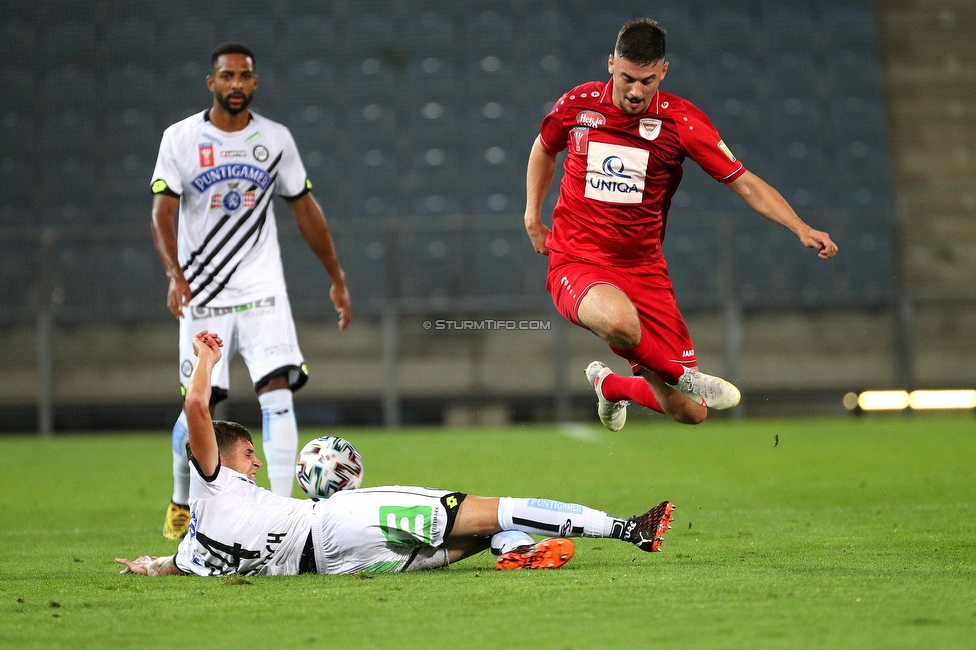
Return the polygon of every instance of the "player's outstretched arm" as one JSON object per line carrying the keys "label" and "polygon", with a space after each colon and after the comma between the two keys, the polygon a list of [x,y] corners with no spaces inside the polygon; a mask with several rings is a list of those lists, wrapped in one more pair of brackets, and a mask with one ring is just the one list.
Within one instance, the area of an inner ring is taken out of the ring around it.
{"label": "player's outstretched arm", "polygon": [[748,171],[727,185],[742,197],[751,208],[768,219],[786,227],[796,234],[804,246],[817,250],[820,258],[827,259],[832,257],[837,253],[838,247],[831,239],[828,233],[815,230],[800,219],[779,192],[756,175]]}
{"label": "player's outstretched arm", "polygon": [[543,146],[538,136],[533,145],[528,162],[526,176],[526,191],[527,195],[524,219],[524,226],[535,251],[542,254],[548,255],[549,251],[545,243],[550,228],[543,223],[541,217],[542,206],[555,174],[557,157]]}
{"label": "player's outstretched arm", "polygon": [[167,298],[167,307],[176,317],[180,317],[192,298],[192,293],[178,259],[175,219],[179,206],[179,198],[160,193],[154,195],[152,207],[152,231],[154,244],[161,261],[169,283]]}
{"label": "player's outstretched arm", "polygon": [[210,410],[211,388],[211,377],[214,365],[221,359],[222,338],[204,329],[193,337],[194,353],[198,356],[198,361],[189,379],[184,407],[187,418],[190,450],[203,476],[213,476],[219,465],[219,453]]}
{"label": "player's outstretched arm", "polygon": [[299,229],[310,248],[320,261],[332,280],[330,296],[336,310],[340,316],[338,326],[340,330],[344,330],[351,320],[351,304],[344,272],[341,268],[324,214],[311,192],[307,192],[298,198],[287,201],[294,213]]}
{"label": "player's outstretched arm", "polygon": [[125,558],[115,558],[115,561],[126,566],[120,572],[120,574],[127,574],[131,573],[152,576],[174,575],[184,573],[175,565],[175,556],[164,557],[160,558],[146,555],[133,560],[129,560]]}

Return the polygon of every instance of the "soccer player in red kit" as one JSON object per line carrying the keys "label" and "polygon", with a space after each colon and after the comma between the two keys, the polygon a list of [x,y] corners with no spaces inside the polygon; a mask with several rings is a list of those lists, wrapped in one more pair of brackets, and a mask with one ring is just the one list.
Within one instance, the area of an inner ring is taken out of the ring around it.
{"label": "soccer player in red kit", "polygon": [[[697,424],[705,419],[708,408],[727,409],[739,404],[740,391],[726,380],[699,372],[693,342],[677,306],[661,247],[671,200],[682,178],[682,163],[687,156],[743,198],[760,215],[793,231],[805,247],[816,249],[823,260],[832,257],[838,250],[827,233],[815,230],[802,221],[776,190],[750,172],[735,158],[705,114],[686,100],[658,89],[668,70],[665,54],[665,33],[654,20],[638,19],[623,25],[608,63],[611,81],[583,83],[562,96],[544,120],[528,160],[525,226],[535,251],[549,256],[547,287],[559,312],[570,321],[589,330],[608,343],[612,351],[631,362],[635,376],[618,376],[596,360],[585,371],[598,396],[600,420],[612,431],[624,426],[629,400],[667,415],[679,422]],[[555,174],[557,153],[568,150],[551,230],[541,220],[541,207]]]}

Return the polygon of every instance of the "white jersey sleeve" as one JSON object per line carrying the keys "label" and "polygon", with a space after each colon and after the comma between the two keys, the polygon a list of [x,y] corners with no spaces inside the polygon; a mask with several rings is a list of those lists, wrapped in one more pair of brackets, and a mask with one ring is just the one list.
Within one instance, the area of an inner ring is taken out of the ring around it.
{"label": "white jersey sleeve", "polygon": [[188,533],[179,546],[175,562],[180,571],[203,576],[234,574],[249,575],[294,575],[299,573],[303,551],[310,535],[314,502],[279,496],[258,486],[244,475],[225,467],[219,467],[215,476],[203,478],[195,462],[191,461],[190,500],[191,519]]}
{"label": "white jersey sleeve", "polygon": [[279,195],[287,199],[297,198],[311,189],[311,185],[292,134],[288,130],[284,129],[283,145],[277,189]]}
{"label": "white jersey sleeve", "polygon": [[162,137],[155,167],[152,176],[152,193],[168,193],[172,195],[179,196],[183,194],[182,174],[180,168],[180,158],[177,153],[179,146],[177,141],[180,137],[181,132],[172,126],[165,130]]}

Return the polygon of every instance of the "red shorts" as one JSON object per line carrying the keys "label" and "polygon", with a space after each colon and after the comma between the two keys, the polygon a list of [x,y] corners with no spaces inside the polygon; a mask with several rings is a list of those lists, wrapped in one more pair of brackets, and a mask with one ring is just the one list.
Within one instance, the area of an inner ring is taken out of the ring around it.
{"label": "red shorts", "polygon": [[[585,328],[578,318],[579,304],[590,288],[598,284],[608,284],[622,291],[635,306],[643,329],[653,335],[669,359],[686,366],[697,366],[697,360],[691,336],[677,305],[665,262],[639,267],[611,267],[593,263],[562,253],[550,250],[547,280],[547,288],[558,311],[566,318],[578,326]],[[640,367],[634,366],[635,375]]]}

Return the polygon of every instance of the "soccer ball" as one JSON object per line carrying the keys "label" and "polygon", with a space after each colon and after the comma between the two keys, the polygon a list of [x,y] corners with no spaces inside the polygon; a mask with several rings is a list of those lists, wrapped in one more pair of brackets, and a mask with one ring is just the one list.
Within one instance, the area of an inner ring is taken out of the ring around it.
{"label": "soccer ball", "polygon": [[296,476],[301,489],[314,500],[326,499],[339,490],[359,488],[362,482],[364,471],[362,459],[355,447],[345,439],[333,436],[328,436],[315,439],[306,444],[299,454],[296,466]]}

